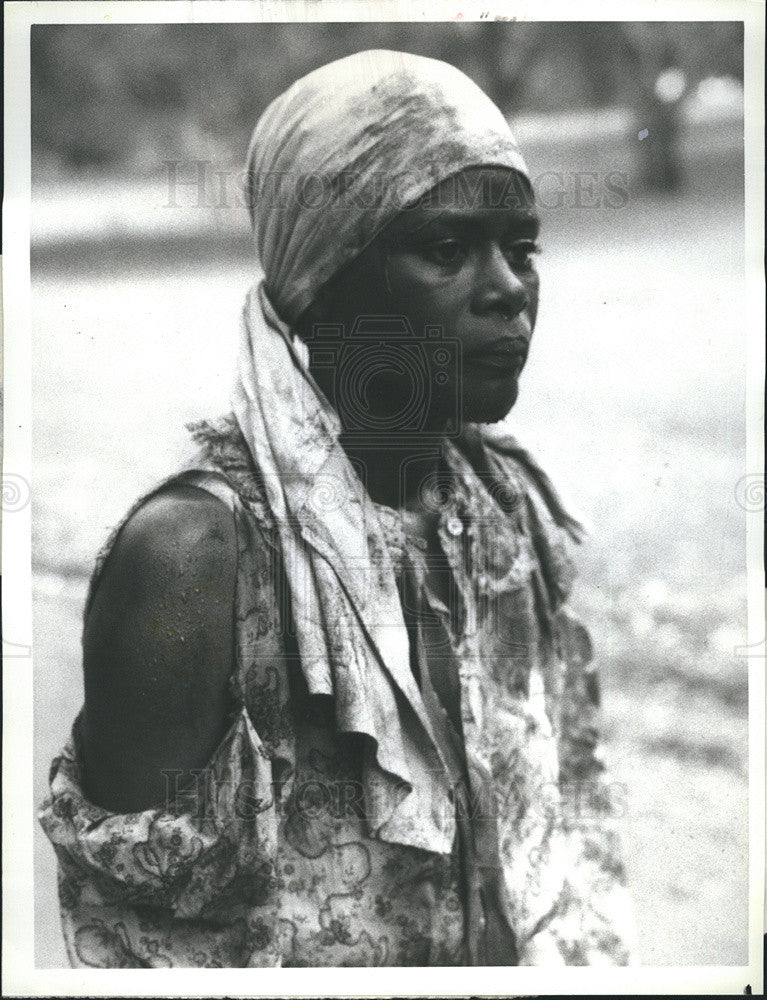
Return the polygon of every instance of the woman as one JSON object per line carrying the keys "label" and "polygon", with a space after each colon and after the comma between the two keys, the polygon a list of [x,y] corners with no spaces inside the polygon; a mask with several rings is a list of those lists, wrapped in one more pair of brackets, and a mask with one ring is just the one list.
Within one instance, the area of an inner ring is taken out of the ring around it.
{"label": "woman", "polygon": [[565,543],[580,534],[543,471],[514,440],[489,431],[513,406],[537,314],[538,280],[532,260],[539,223],[526,167],[502,114],[466,76],[444,63],[398,52],[362,52],[312,72],[271,103],[256,127],[249,154],[247,188],[262,271],[244,307],[233,415],[192,428],[201,451],[191,466],[135,505],[98,560],[86,608],[84,638],[85,704],[66,749],[54,762],[41,820],[59,855],[62,920],[71,962],[91,966],[265,966],[581,964],[628,961],[624,880],[613,827],[618,812],[596,750],[596,689],[588,635],[564,605],[573,577]]}

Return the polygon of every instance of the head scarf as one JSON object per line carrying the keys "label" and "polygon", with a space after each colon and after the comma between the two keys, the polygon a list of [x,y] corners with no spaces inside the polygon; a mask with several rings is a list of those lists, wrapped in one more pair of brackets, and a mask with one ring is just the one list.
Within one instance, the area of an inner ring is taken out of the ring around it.
{"label": "head scarf", "polygon": [[389,220],[443,180],[471,166],[509,167],[529,176],[515,140],[501,111],[465,73],[442,61],[398,52],[378,50],[362,52],[323,66],[298,81],[268,106],[255,128],[248,155],[247,192],[266,289],[277,312],[288,324],[294,322],[329,278],[359,254]]}
{"label": "head scarf", "polygon": [[529,175],[502,113],[473,82],[453,66],[431,59],[390,51],[368,51],[328,64],[298,81],[268,107],[255,128],[248,159],[248,190],[262,274],[249,294],[242,315],[239,361],[233,400],[235,414],[266,487],[267,499],[278,526],[302,668],[310,693],[333,696],[338,731],[368,734],[362,778],[370,836],[448,854],[456,831],[449,770],[411,669],[409,645],[393,568],[373,504],[339,442],[339,418],[313,379],[290,328],[327,280],[354,258],[399,211],[443,180],[473,166],[501,166]]}

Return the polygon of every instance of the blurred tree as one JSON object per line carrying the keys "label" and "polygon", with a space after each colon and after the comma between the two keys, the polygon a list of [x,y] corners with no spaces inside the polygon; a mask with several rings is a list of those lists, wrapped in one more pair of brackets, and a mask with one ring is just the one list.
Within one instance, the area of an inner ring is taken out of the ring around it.
{"label": "blurred tree", "polygon": [[257,24],[87,25],[38,25],[32,28],[32,139],[37,171],[55,165],[67,169],[103,169],[142,173],[161,169],[164,158],[234,158],[240,156],[258,116],[271,99],[301,75],[326,62],[364,48],[394,48],[444,59],[467,71],[508,114],[524,109],[535,112],[623,103],[634,106],[654,140],[642,149],[672,148],[676,127],[672,108],[659,106],[653,95],[657,78],[670,61],[677,63],[690,87],[713,72],[742,78],[742,30],[738,23],[506,22],[358,23],[268,23]]}

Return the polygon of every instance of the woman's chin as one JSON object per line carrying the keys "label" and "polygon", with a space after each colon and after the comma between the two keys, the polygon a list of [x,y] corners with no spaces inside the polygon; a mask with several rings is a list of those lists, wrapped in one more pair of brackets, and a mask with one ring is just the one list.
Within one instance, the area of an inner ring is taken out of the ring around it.
{"label": "woman's chin", "polygon": [[484,394],[465,392],[463,402],[463,416],[464,422],[473,423],[496,423],[504,419],[512,409],[518,397],[518,385],[515,379],[513,384],[506,387],[504,392],[489,392]]}

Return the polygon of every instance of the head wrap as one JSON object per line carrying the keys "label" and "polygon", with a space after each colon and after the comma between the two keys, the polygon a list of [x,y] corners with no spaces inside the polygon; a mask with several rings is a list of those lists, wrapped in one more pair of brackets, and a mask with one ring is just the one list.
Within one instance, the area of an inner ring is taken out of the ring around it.
{"label": "head wrap", "polygon": [[363,769],[366,815],[371,836],[448,854],[455,836],[455,812],[451,803],[449,770],[410,666],[409,642],[393,570],[375,508],[339,442],[339,418],[311,376],[289,326],[313,300],[321,285],[362,250],[401,209],[442,181],[468,167],[487,165],[527,172],[513,136],[499,110],[462,72],[442,62],[397,52],[370,51],[326,65],[298,81],[267,108],[256,127],[249,153],[248,188],[262,274],[249,294],[242,315],[239,362],[233,401],[236,417],[266,487],[268,502],[277,523],[302,667],[310,693],[333,696],[338,730],[369,735]]}
{"label": "head wrap", "polygon": [[283,320],[292,323],[313,300],[320,287],[341,268],[357,256],[391,218],[443,180],[471,166],[501,166],[529,175],[511,130],[497,106],[464,73],[443,61],[397,52],[378,50],[362,52],[319,68],[297,82],[269,105],[255,128],[248,155],[247,189],[257,246],[270,300]]}

